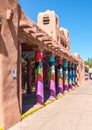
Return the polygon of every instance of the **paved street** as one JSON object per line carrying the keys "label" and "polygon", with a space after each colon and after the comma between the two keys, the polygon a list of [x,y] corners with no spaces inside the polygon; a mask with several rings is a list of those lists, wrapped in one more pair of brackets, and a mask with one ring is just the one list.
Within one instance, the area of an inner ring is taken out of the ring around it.
{"label": "paved street", "polygon": [[13,127],[8,130],[92,130],[92,81],[90,80],[86,82],[85,85],[78,88],[67,94],[61,98],[57,100],[43,108],[31,115],[26,118],[17,124]]}

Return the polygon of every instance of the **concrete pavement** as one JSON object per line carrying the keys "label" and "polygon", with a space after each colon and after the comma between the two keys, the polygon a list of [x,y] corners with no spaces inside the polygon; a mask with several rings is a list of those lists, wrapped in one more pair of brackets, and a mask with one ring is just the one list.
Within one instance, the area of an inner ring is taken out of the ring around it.
{"label": "concrete pavement", "polygon": [[67,94],[61,98],[57,100],[43,108],[31,115],[26,118],[14,126],[9,129],[10,130],[92,130],[92,81],[90,80],[83,85],[84,86],[79,87],[71,92]]}

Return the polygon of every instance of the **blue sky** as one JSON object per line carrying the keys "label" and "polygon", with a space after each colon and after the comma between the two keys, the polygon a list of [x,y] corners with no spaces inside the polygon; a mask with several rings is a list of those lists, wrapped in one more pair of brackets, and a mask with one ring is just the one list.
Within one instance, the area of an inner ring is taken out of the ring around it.
{"label": "blue sky", "polygon": [[34,21],[36,24],[37,20],[37,16],[39,12],[41,12],[45,11],[49,9],[50,10],[54,10],[59,17],[60,23],[60,27],[64,27],[68,29],[70,33],[70,40],[71,48],[71,52],[75,53],[79,53],[81,57],[85,60],[86,60],[89,58],[87,57],[92,58],[92,24],[92,0],[19,0],[19,2],[24,11],[28,17]]}

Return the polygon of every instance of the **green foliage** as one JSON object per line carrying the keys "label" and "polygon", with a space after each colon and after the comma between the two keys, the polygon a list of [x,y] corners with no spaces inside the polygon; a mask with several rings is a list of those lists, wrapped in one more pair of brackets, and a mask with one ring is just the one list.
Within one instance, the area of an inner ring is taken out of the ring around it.
{"label": "green foliage", "polygon": [[85,64],[89,66],[91,69],[92,67],[92,59],[89,59],[88,57],[88,61],[85,61]]}
{"label": "green foliage", "polygon": [[27,67],[26,69],[27,64],[26,60],[22,58],[21,59],[22,69],[23,69],[26,74],[27,69],[26,71]]}

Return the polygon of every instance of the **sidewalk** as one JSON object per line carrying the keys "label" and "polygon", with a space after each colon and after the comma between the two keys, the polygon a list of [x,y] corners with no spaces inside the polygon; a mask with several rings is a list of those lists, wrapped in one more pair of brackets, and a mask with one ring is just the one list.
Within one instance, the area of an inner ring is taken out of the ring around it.
{"label": "sidewalk", "polygon": [[26,118],[17,124],[13,127],[8,130],[92,130],[92,81],[90,80],[91,81],[87,81],[84,86],[82,86],[71,92],[67,94],[61,98],[57,100],[43,108],[31,115]]}

